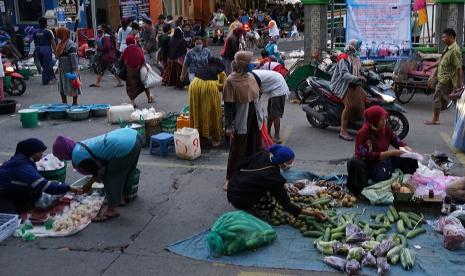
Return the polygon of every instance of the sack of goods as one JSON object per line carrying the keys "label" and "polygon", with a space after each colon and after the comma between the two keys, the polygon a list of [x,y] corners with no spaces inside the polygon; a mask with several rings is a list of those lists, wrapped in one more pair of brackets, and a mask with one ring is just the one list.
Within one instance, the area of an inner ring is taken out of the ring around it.
{"label": "sack of goods", "polygon": [[152,88],[156,86],[157,85],[161,84],[162,80],[162,77],[152,70],[151,66],[149,64],[145,64],[145,66],[142,66],[140,70],[140,78],[145,88]]}
{"label": "sack of goods", "polygon": [[200,139],[198,129],[188,128],[185,127],[178,130],[174,133],[174,138],[175,148],[176,154],[179,158],[187,160],[194,160],[200,157],[201,155]]}
{"label": "sack of goods", "polygon": [[247,250],[251,250],[271,244],[277,237],[276,231],[271,226],[265,222],[243,211],[234,211],[223,214],[214,224],[211,229],[211,231],[206,237],[210,248],[214,255],[218,257],[222,255],[232,255]]}
{"label": "sack of goods", "polygon": [[120,122],[120,120],[123,122],[131,122],[132,120],[131,116],[134,111],[134,109],[133,105],[127,104],[129,105],[119,105],[110,107],[107,113],[108,122],[111,124],[115,124]]}

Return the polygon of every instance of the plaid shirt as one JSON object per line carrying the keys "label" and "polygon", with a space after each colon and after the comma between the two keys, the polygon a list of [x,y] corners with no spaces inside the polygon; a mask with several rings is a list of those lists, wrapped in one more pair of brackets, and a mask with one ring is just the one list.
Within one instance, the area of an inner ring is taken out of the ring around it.
{"label": "plaid shirt", "polygon": [[453,87],[457,87],[459,84],[458,82],[457,69],[461,68],[462,64],[462,58],[461,49],[455,41],[453,44],[447,47],[441,57],[438,69],[438,81],[443,84],[445,84],[449,81],[452,81]]}

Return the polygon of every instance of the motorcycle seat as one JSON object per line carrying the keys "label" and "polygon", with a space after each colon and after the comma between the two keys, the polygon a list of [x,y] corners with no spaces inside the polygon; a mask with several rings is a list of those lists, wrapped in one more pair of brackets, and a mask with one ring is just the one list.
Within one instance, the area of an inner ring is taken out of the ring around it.
{"label": "motorcycle seat", "polygon": [[330,81],[325,80],[321,79],[314,78],[311,80],[311,84],[312,82],[314,86],[319,87],[327,91],[331,91],[330,85]]}

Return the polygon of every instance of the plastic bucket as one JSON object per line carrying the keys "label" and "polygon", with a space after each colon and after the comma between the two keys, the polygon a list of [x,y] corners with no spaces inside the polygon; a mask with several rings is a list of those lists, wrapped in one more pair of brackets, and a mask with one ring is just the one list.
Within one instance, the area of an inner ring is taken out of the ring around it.
{"label": "plastic bucket", "polygon": [[23,128],[34,128],[38,126],[38,110],[36,109],[23,109],[18,111],[19,115],[20,113],[20,119]]}

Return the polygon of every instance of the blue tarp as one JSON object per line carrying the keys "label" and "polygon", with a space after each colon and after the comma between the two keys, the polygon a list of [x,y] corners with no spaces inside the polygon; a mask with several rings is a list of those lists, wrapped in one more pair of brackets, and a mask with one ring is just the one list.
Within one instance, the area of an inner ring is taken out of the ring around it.
{"label": "blue tarp", "polygon": [[[335,271],[322,262],[323,256],[316,249],[313,244],[314,239],[303,237],[299,231],[289,226],[280,226],[275,227],[278,237],[274,243],[266,247],[253,251],[243,252],[233,256],[223,256],[217,259],[211,256],[209,247],[205,237],[209,232],[209,230],[199,233],[187,239],[178,242],[168,247],[169,251],[177,254],[195,259],[237,265],[269,268],[294,269],[317,271]],[[465,250],[449,251],[443,248],[443,236],[434,232],[430,225],[423,225],[428,232],[408,241],[410,249],[416,253],[416,266],[407,273],[410,275],[462,275],[465,264]],[[371,213],[387,212],[387,207],[359,204],[355,208],[339,208],[338,213],[351,212],[357,212],[361,214],[363,209],[367,210],[363,213],[366,221]],[[405,272],[398,263],[391,268],[391,275],[396,275]],[[302,179],[302,173],[286,172],[286,179]],[[377,274],[374,268],[363,268],[362,273],[373,275]],[[308,178],[313,179],[319,177],[311,173],[304,173]],[[421,249],[413,248],[417,244]],[[390,233],[396,231],[394,226]]]}

